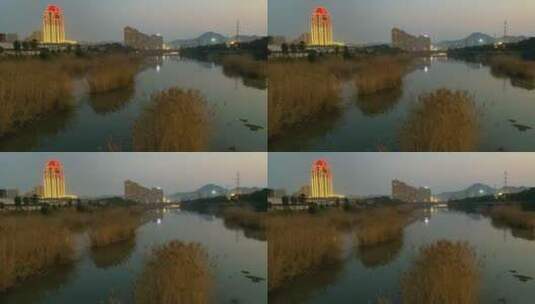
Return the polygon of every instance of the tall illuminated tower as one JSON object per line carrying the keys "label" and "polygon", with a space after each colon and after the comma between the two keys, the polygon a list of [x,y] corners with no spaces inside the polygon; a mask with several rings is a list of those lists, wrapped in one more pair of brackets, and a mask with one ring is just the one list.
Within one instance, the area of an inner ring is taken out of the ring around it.
{"label": "tall illuminated tower", "polygon": [[316,160],[313,164],[312,168],[311,177],[311,198],[326,198],[333,197],[333,193],[332,176],[331,170],[328,164],[325,160]]}
{"label": "tall illuminated tower", "polygon": [[55,5],[48,5],[44,12],[43,17],[43,28],[42,33],[43,39],[43,43],[47,43],[56,44],[65,43],[65,35],[64,18],[62,10],[59,6]]}
{"label": "tall illuminated tower", "polygon": [[331,17],[329,13],[326,8],[322,7],[317,7],[313,11],[311,19],[311,40],[310,44],[320,46],[328,46],[333,44],[333,33]]}
{"label": "tall illuminated tower", "polygon": [[44,171],[43,194],[43,198],[61,198],[65,197],[65,180],[64,176],[63,167],[61,163],[57,160],[49,160],[46,164]]}

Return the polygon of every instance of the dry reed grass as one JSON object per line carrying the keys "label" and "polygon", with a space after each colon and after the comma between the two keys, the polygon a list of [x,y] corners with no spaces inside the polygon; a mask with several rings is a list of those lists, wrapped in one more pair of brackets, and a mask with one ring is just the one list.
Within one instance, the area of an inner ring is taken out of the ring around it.
{"label": "dry reed grass", "polygon": [[261,79],[266,78],[266,62],[264,61],[255,60],[252,56],[244,55],[229,55],[222,58],[222,64],[224,73],[230,76],[238,75],[241,76],[256,79]]}
{"label": "dry reed grass", "polygon": [[237,207],[231,207],[225,209],[223,213],[223,217],[226,223],[232,226],[237,226],[257,230],[265,229],[265,214],[257,212],[243,208]]}
{"label": "dry reed grass", "polygon": [[24,59],[26,60],[6,61],[0,61],[0,137],[9,133],[13,132],[18,128],[51,112],[64,110],[72,105],[72,82],[71,78],[66,71],[62,70],[59,65],[51,62],[34,59]]}
{"label": "dry reed grass", "polygon": [[152,95],[150,104],[134,124],[133,137],[133,142],[134,150],[139,151],[201,151],[207,148],[210,132],[210,125],[213,113],[206,100],[198,91],[192,90],[185,91],[175,87]]}
{"label": "dry reed grass", "polygon": [[535,62],[531,61],[527,61],[511,56],[502,55],[491,58],[489,62],[491,67],[495,72],[499,72],[505,74],[509,76],[514,77],[529,79],[535,79]]}
{"label": "dry reed grass", "polygon": [[269,278],[268,287],[270,291],[282,286],[286,282],[309,271],[312,271],[326,264],[335,263],[339,261],[341,253],[342,239],[336,228],[329,224],[328,217],[305,214],[292,214],[290,215],[275,215],[269,216],[266,223],[267,237],[269,243],[268,250],[268,276]]}
{"label": "dry reed grass", "polygon": [[358,95],[361,96],[376,94],[381,92],[400,88],[402,84],[402,79],[404,75],[405,71],[404,61],[394,56],[374,56],[362,61],[358,72],[355,77],[354,82],[358,90]]}
{"label": "dry reed grass", "polygon": [[516,206],[499,206],[493,207],[490,211],[490,215],[492,219],[502,222],[510,226],[517,228],[526,229],[535,231],[535,212],[531,211],[523,211],[520,207]]}
{"label": "dry reed grass", "polygon": [[467,242],[453,242],[441,240],[421,248],[418,256],[414,261],[411,267],[407,272],[403,274],[401,281],[403,303],[426,304],[451,303],[464,304],[472,304],[479,303],[480,271],[479,263],[474,249]]}
{"label": "dry reed grass", "polygon": [[268,66],[268,113],[269,127],[268,129],[269,137],[275,137],[281,135],[286,129],[302,123],[308,122],[328,112],[334,112],[339,108],[341,82],[336,76],[331,74],[326,71],[326,67],[319,64],[316,65],[308,62],[300,61],[298,62],[271,62]]}
{"label": "dry reed grass", "polygon": [[400,146],[403,151],[429,151],[444,152],[473,151],[477,149],[479,137],[479,119],[478,112],[473,97],[466,92],[462,91],[451,91],[447,89],[440,89],[431,93],[420,95],[418,103],[414,105],[410,112],[407,120],[400,131]]}
{"label": "dry reed grass", "polygon": [[48,267],[59,264],[68,263],[73,260],[74,252],[73,240],[70,231],[58,221],[56,219],[39,215],[17,215],[13,216],[0,216],[0,292],[13,286],[18,282],[46,271]]}
{"label": "dry reed grass", "polygon": [[138,58],[121,55],[110,55],[108,56],[94,59],[91,63],[87,73],[86,79],[89,86],[89,92],[92,94],[107,92],[122,88],[126,88],[132,86],[135,80],[135,75],[139,72],[140,63]]}
{"label": "dry reed grass", "polygon": [[109,208],[98,212],[94,212],[89,231],[89,238],[91,243],[91,247],[101,247],[135,238],[137,228],[141,224],[140,213],[134,210],[123,208]]}
{"label": "dry reed grass", "polygon": [[374,208],[363,212],[358,215],[358,227],[355,233],[355,237],[358,242],[359,247],[377,246],[378,245],[398,240],[403,237],[403,230],[408,222],[408,213],[397,210],[396,208],[385,207],[383,208]]}
{"label": "dry reed grass", "polygon": [[138,304],[153,303],[157,304],[178,303],[205,304],[210,302],[211,298],[211,292],[213,285],[213,277],[210,271],[209,266],[208,255],[203,247],[197,243],[183,243],[179,241],[172,241],[164,245],[154,248],[151,255],[146,262],[145,266],[136,283],[135,294],[135,302]]}

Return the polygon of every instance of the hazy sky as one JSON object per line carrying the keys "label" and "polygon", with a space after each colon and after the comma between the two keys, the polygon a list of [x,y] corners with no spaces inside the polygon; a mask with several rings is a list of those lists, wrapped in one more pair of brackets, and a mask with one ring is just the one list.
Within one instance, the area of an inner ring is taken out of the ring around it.
{"label": "hazy sky", "polygon": [[240,186],[252,186],[265,187],[267,183],[267,158],[266,153],[0,153],[0,188],[18,188],[24,192],[42,183],[42,175],[45,162],[50,159],[58,159],[63,163],[67,184],[68,193],[83,196],[92,196],[116,194],[123,194],[123,182],[127,179],[131,179],[144,185],[162,187],[166,195],[181,191],[190,191],[209,183],[213,183],[227,187],[235,186],[236,171],[240,171]]}
{"label": "hazy sky", "polygon": [[269,14],[268,25],[268,31],[270,35],[281,35],[296,37],[300,34],[309,30],[310,23],[309,18],[314,7],[319,5],[324,6],[329,10],[333,18],[334,40],[357,43],[390,42],[390,30],[395,26],[415,34],[428,34],[432,37],[433,41],[463,38],[473,32],[484,32],[490,35],[503,35],[504,20],[508,20],[511,34],[535,35],[535,1],[531,0],[322,0],[269,0],[268,9]]}
{"label": "hazy sky", "polygon": [[33,31],[41,28],[43,11],[48,4],[56,4],[63,8],[66,20],[67,39],[85,41],[103,41],[107,40],[122,41],[122,30],[124,26],[129,25],[147,33],[161,33],[166,41],[182,38],[192,38],[206,31],[213,31],[228,35],[236,33],[236,20],[240,19],[241,33],[265,35],[267,30],[267,0],[56,0],[52,2],[41,0],[0,0],[0,32],[16,32],[24,37]]}
{"label": "hazy sky", "polygon": [[508,170],[508,185],[525,186],[535,186],[535,153],[270,153],[268,163],[269,180],[268,184],[270,188],[283,188],[292,192],[297,191],[300,186],[309,183],[312,162],[316,159],[325,159],[330,163],[334,176],[333,183],[335,192],[341,194],[365,195],[390,194],[391,190],[391,180],[396,178],[416,186],[429,186],[433,193],[461,190],[474,183],[480,182],[493,186],[503,187],[504,171]]}

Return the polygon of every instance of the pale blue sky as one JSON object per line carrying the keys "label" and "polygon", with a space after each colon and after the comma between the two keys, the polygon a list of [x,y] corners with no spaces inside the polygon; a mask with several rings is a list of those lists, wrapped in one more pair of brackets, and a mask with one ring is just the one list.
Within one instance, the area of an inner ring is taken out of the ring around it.
{"label": "pale blue sky", "polygon": [[386,42],[390,41],[390,29],[395,26],[416,34],[428,34],[435,40],[445,40],[462,38],[473,32],[483,32],[493,35],[502,35],[504,21],[508,19],[510,26],[510,33],[517,35],[535,35],[535,1],[531,0],[269,0],[268,9],[269,14],[268,25],[268,32],[272,35],[281,35],[296,37],[301,33],[309,30],[309,17],[314,7],[319,5],[324,6],[329,10],[333,18],[334,36],[335,40],[357,43]]}
{"label": "pale blue sky", "polygon": [[50,159],[59,159],[63,164],[67,182],[68,192],[82,196],[96,196],[123,193],[123,183],[127,178],[148,186],[158,186],[164,189],[165,195],[180,191],[190,191],[209,183],[213,183],[232,188],[235,184],[236,171],[240,170],[241,186],[252,186],[265,187],[267,183],[267,153],[261,153],[0,153],[0,188],[18,188],[22,191],[27,191],[42,182],[42,175],[45,162]]}
{"label": "pale blue sky", "polygon": [[41,15],[48,4],[56,4],[63,8],[66,20],[67,38],[72,40],[93,41],[102,41],[107,40],[122,41],[122,30],[124,26],[129,25],[148,33],[161,33],[166,41],[181,38],[191,38],[207,31],[214,31],[228,35],[235,33],[236,20],[240,19],[242,33],[251,34],[265,35],[267,30],[267,0],[117,0],[56,0],[52,2],[40,0],[0,0],[0,32],[16,32],[24,36],[41,27]]}
{"label": "pale blue sky", "polygon": [[309,183],[311,164],[316,159],[326,159],[331,165],[334,177],[333,183],[335,191],[340,194],[367,195],[385,194],[389,195],[391,191],[391,180],[396,178],[417,186],[429,186],[434,193],[460,190],[478,181],[493,186],[503,187],[504,171],[508,171],[508,184],[520,186],[535,186],[535,153],[376,153],[270,153],[268,163],[269,176],[268,183],[270,188],[284,188],[293,192],[303,185]]}

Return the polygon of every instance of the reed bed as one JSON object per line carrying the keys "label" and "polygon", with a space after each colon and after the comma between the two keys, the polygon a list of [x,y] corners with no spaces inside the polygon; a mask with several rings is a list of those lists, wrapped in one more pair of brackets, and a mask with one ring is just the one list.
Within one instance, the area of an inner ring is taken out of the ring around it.
{"label": "reed bed", "polygon": [[499,55],[501,56],[496,56],[490,59],[489,63],[492,69],[496,72],[502,73],[509,76],[527,79],[535,79],[535,61],[526,61],[516,57],[503,55]]}
{"label": "reed bed", "polygon": [[415,259],[410,269],[403,275],[401,280],[402,296],[403,303],[425,304],[442,303],[472,304],[479,303],[480,283],[480,266],[474,249],[466,242],[453,242],[445,240],[439,240],[434,243],[420,248],[419,254]]}
{"label": "reed bed", "polygon": [[265,214],[257,212],[243,208],[237,207],[231,207],[224,210],[223,214],[224,222],[232,226],[237,226],[257,230],[265,229]]}
{"label": "reed bed", "polygon": [[270,138],[279,136],[288,128],[301,124],[313,121],[317,117],[329,112],[335,112],[339,107],[341,82],[336,76],[327,72],[326,67],[319,64],[316,65],[305,61],[287,62],[273,62],[268,65],[268,80],[269,84],[268,103],[268,111],[269,127],[268,132]]}
{"label": "reed bed", "polygon": [[139,151],[201,151],[207,148],[211,128],[210,128],[213,112],[206,100],[199,91],[193,90],[183,90],[175,87],[152,95],[150,104],[144,111],[135,123],[133,133],[133,142],[134,150]]}
{"label": "reed bed", "polygon": [[265,61],[255,60],[252,56],[244,55],[229,55],[222,58],[223,73],[232,76],[237,75],[254,79],[265,79],[267,74]]}
{"label": "reed bed", "polygon": [[89,93],[94,94],[108,92],[123,88],[127,88],[133,85],[135,81],[135,77],[139,70],[140,63],[138,58],[122,55],[110,55],[105,57],[93,59],[87,73],[86,79],[89,86]]}
{"label": "reed bed", "polygon": [[474,101],[474,98],[464,91],[453,91],[446,89],[439,89],[439,90],[419,96],[419,101],[410,110],[407,120],[400,130],[400,146],[403,151],[427,151],[444,152],[473,151],[477,149],[480,129],[478,111]]}
{"label": "reed bed", "polygon": [[137,228],[141,224],[140,213],[137,211],[124,208],[112,208],[97,212],[93,215],[93,219],[89,229],[89,238],[91,243],[91,247],[97,248],[120,242],[129,240],[135,237]]}
{"label": "reed bed", "polygon": [[13,132],[18,128],[26,124],[43,117],[49,113],[64,110],[72,106],[72,80],[68,73],[52,62],[45,61],[34,59],[26,59],[24,60],[0,61],[0,137]]}
{"label": "reed bed", "polygon": [[402,81],[405,71],[404,61],[396,57],[390,56],[377,56],[368,58],[362,61],[359,70],[354,79],[355,86],[357,87],[359,96],[371,95],[390,90],[399,89],[402,85]]}
{"label": "reed bed", "polygon": [[211,293],[213,286],[213,276],[210,271],[208,255],[205,249],[199,243],[184,243],[176,240],[160,246],[153,249],[151,255],[146,262],[142,272],[137,281],[135,287],[135,300],[136,304],[152,303],[156,304],[179,303],[204,304],[209,303],[211,299]]}
{"label": "reed bed", "polygon": [[525,229],[535,231],[535,212],[531,211],[523,211],[520,207],[516,206],[498,206],[492,208],[489,213],[492,219],[502,222],[508,225],[516,228]]}
{"label": "reed bed", "polygon": [[401,239],[402,238],[404,228],[408,222],[408,213],[397,210],[396,208],[385,207],[383,208],[374,208],[363,212],[358,215],[358,221],[357,228],[355,232],[355,237],[358,242],[358,247],[366,247],[375,246]]}
{"label": "reed bed", "polygon": [[72,261],[74,257],[74,246],[72,237],[70,231],[58,221],[54,219],[40,215],[17,215],[15,216],[0,216],[0,291],[3,291],[30,277],[46,272],[49,267],[60,264],[68,263]]}
{"label": "reed bed", "polygon": [[335,263],[340,260],[342,242],[342,238],[336,228],[328,224],[328,217],[305,214],[292,214],[290,215],[273,215],[268,217],[266,227],[267,238],[269,243],[268,250],[268,275],[269,279],[268,286],[269,290],[273,290],[280,287],[286,282],[293,279],[298,276],[328,264]]}

